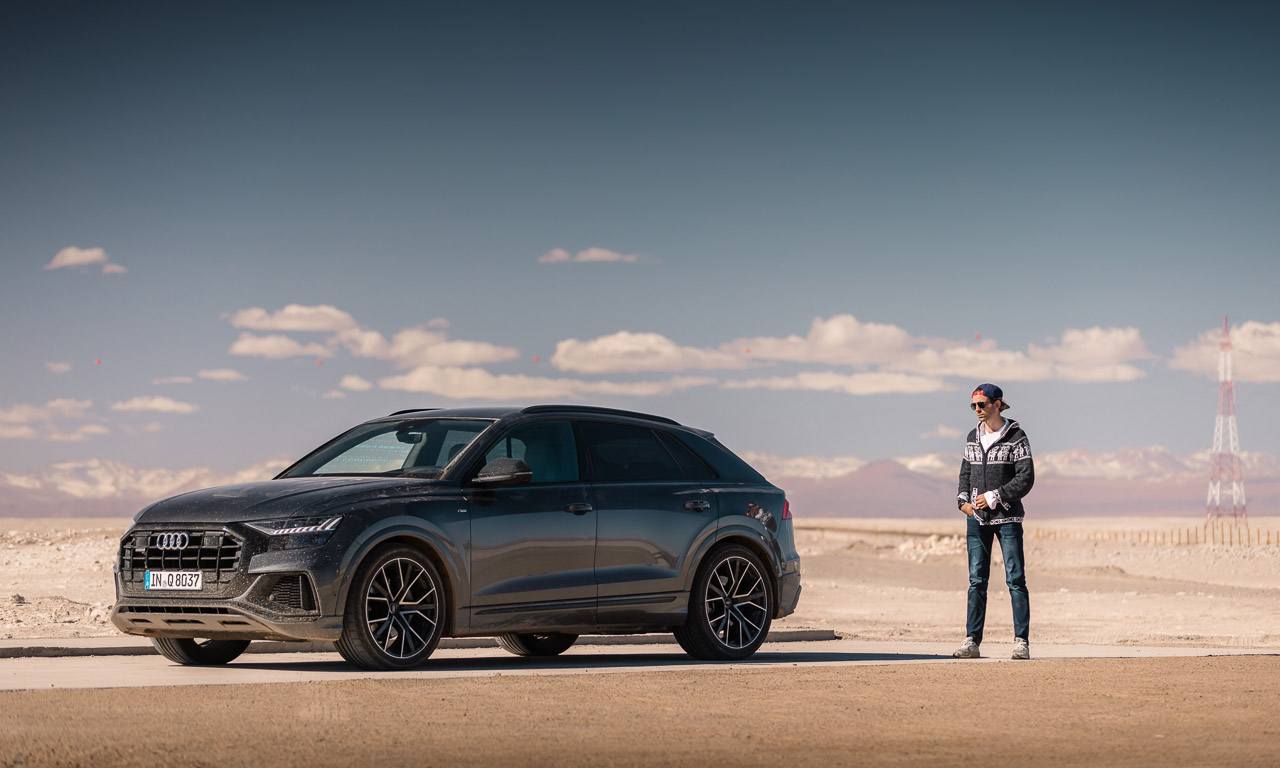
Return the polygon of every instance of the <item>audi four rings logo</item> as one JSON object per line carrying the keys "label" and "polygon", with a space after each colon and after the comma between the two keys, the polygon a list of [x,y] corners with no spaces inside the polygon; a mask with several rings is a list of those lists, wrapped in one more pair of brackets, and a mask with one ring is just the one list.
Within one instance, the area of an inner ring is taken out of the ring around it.
{"label": "audi four rings logo", "polygon": [[179,532],[165,532],[157,535],[156,546],[162,550],[180,550],[185,548],[189,543],[189,537],[187,533]]}

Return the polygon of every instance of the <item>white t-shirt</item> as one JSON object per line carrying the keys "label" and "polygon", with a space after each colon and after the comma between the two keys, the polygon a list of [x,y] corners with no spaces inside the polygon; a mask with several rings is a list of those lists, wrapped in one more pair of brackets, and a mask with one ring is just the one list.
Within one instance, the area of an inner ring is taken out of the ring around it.
{"label": "white t-shirt", "polygon": [[[984,423],[980,422],[979,429],[979,437],[984,451],[988,449],[999,439],[1004,435],[1008,428],[1010,422],[1005,418],[1003,427],[999,431],[993,432],[985,432],[985,427]],[[994,508],[996,501],[994,492],[989,491],[983,494],[987,502],[988,508]]]}

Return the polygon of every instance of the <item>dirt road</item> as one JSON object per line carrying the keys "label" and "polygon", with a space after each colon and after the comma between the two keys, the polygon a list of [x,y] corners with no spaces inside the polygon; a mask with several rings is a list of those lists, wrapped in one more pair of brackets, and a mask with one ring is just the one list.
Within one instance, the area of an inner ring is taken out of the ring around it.
{"label": "dirt road", "polygon": [[1280,656],[1039,661],[1021,663],[700,670],[585,676],[539,676],[430,680],[363,680],[331,683],[32,691],[0,693],[0,764],[7,766],[125,765],[322,766],[361,764],[441,766],[498,764],[506,766],[824,765],[1145,766],[1189,765],[1260,766],[1280,763]]}

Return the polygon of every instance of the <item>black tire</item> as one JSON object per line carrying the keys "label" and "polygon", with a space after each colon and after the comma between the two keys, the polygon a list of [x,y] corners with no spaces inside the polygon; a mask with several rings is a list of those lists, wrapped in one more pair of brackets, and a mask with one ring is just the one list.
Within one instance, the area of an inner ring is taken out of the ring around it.
{"label": "black tire", "polygon": [[435,566],[421,551],[406,545],[392,545],[376,551],[364,560],[356,574],[347,597],[341,634],[335,646],[346,661],[362,669],[379,670],[403,670],[415,668],[428,658],[437,646],[443,629],[447,604],[441,579]]}
{"label": "black tire", "polygon": [[774,612],[774,599],[772,585],[765,566],[754,552],[741,545],[729,545],[711,552],[699,569],[691,590],[686,623],[673,631],[678,642],[691,657],[706,660],[743,660],[753,655],[766,638]]}
{"label": "black tire", "polygon": [[201,640],[182,638],[151,638],[152,645],[166,658],[176,663],[184,665],[222,665],[228,663],[241,655],[251,643],[247,640]]}
{"label": "black tire", "polygon": [[513,654],[521,656],[548,657],[559,655],[571,647],[578,638],[578,634],[556,633],[535,634],[521,633],[512,633],[497,636],[497,642],[501,648]]}

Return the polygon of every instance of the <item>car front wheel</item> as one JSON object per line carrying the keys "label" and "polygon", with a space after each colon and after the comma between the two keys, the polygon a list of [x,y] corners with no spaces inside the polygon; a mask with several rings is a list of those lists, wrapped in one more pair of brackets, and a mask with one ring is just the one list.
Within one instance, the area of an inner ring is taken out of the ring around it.
{"label": "car front wheel", "polygon": [[433,652],[441,637],[445,604],[440,576],[431,561],[419,551],[409,546],[399,545],[385,548],[368,557],[358,571],[347,597],[342,633],[336,644],[337,650],[348,662],[363,669],[384,670],[401,670],[416,667]]}
{"label": "car front wheel", "polygon": [[763,563],[755,553],[743,546],[731,545],[713,552],[703,564],[691,590],[687,622],[675,630],[675,636],[684,650],[695,658],[711,660],[741,660],[752,656],[766,638],[773,615],[772,591]]}
{"label": "car front wheel", "polygon": [[182,638],[151,638],[151,642],[161,654],[173,662],[184,665],[220,665],[228,663],[243,653],[251,642],[247,640],[201,640]]}

